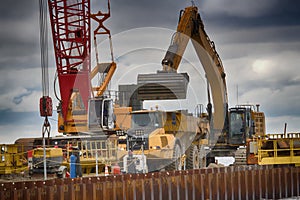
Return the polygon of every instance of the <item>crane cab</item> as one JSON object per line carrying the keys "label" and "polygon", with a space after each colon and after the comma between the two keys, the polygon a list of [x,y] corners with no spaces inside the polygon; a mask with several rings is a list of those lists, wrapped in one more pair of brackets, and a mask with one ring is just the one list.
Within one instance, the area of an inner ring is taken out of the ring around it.
{"label": "crane cab", "polygon": [[110,130],[114,129],[114,124],[115,118],[113,112],[113,99],[109,98],[94,98],[89,100],[88,124],[88,126],[89,131],[96,131],[101,129],[104,130]]}

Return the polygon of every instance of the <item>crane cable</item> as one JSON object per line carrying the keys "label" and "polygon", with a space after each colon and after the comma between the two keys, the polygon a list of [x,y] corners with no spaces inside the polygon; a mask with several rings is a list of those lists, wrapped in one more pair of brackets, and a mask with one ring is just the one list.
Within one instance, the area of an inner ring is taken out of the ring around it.
{"label": "crane cable", "polygon": [[54,93],[56,98],[60,103],[61,101],[61,100],[58,95],[57,91],[56,86],[58,75],[58,74],[57,70],[56,70],[53,83]]}
{"label": "crane cable", "polygon": [[47,14],[47,0],[39,0],[39,14],[40,36],[40,41],[41,59],[42,79],[42,84],[43,96],[49,96],[49,84],[48,65],[48,33]]}
{"label": "crane cable", "polygon": [[[39,11],[40,39],[41,60],[42,76],[42,82],[43,98],[48,97],[49,97],[49,85],[48,64],[48,36],[47,15],[47,0],[39,0]],[[43,160],[44,170],[43,168],[44,174],[44,180],[47,180],[47,172],[46,153],[46,146],[45,135],[47,132],[48,136],[48,143],[49,145],[50,141],[49,139],[51,127],[49,122],[47,113],[46,112],[44,123],[42,128],[43,148]]]}

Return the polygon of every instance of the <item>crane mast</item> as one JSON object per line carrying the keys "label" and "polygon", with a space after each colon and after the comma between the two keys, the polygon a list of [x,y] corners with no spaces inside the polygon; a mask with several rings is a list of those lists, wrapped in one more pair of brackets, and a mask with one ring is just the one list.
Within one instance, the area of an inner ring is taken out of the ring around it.
{"label": "crane mast", "polygon": [[[104,123],[106,128],[112,127],[108,121],[104,122],[104,119],[98,119],[108,117],[103,115],[103,113],[110,113],[112,115],[111,111],[107,112],[103,109],[111,108],[112,100],[105,99],[103,95],[106,90],[109,83],[116,68],[116,64],[113,62],[113,58],[111,37],[109,29],[104,26],[104,21],[110,17],[110,4],[108,0],[108,13],[99,12],[95,14],[91,13],[91,0],[48,0],[51,26],[57,72],[57,76],[60,90],[60,94],[59,105],[57,106],[58,118],[58,132],[75,134],[88,131],[90,117],[92,112],[94,123],[98,128],[99,131],[103,130]],[[99,63],[96,36],[101,34],[109,36],[112,61],[111,63]],[[95,20],[99,25],[94,31],[94,43],[97,63],[95,68],[91,69],[91,41],[92,37],[91,30],[92,29],[91,20]],[[92,80],[99,72],[102,76],[101,84],[93,88]]]}
{"label": "crane mast", "polygon": [[67,113],[72,93],[76,92],[81,97],[83,104],[83,108],[87,113],[88,105],[88,100],[91,95],[91,89],[89,77],[90,70],[90,54],[91,50],[90,39],[90,1],[88,0],[77,1],[67,0],[60,1],[48,0],[51,25],[56,63],[58,78],[60,87],[61,101],[61,110],[64,120],[67,120]]}

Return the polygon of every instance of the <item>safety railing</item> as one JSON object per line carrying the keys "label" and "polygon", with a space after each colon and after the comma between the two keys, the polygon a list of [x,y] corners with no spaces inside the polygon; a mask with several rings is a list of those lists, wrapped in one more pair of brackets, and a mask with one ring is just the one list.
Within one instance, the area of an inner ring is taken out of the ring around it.
{"label": "safety railing", "polygon": [[268,135],[267,137],[263,138],[259,138],[257,141],[257,146],[258,150],[257,154],[258,160],[258,164],[262,165],[279,164],[293,164],[300,165],[300,134],[298,133],[291,133],[287,134],[276,134]]}

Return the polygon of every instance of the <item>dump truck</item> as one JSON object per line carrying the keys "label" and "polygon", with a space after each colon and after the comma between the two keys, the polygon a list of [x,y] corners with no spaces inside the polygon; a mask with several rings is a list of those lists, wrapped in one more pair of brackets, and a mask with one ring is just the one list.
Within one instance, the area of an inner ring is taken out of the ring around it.
{"label": "dump truck", "polygon": [[[127,148],[122,151],[119,151],[118,157],[124,165],[124,170],[128,173],[126,164],[134,162],[136,166],[140,168],[139,172],[154,171],[160,170],[168,166],[167,169],[176,169],[175,166],[183,166],[181,160],[182,151],[190,147],[192,142],[196,136],[208,130],[208,127],[201,127],[201,129],[196,125],[201,123],[200,122],[199,118],[196,118],[185,110],[172,111],[168,112],[157,110],[143,110],[139,111],[134,111],[130,113],[132,121],[131,128],[126,131],[123,135],[119,137],[119,144],[126,144]],[[191,157],[188,157],[188,165],[192,165]],[[176,162],[174,162],[174,158],[176,158]],[[127,155],[128,150],[130,153]]]}

